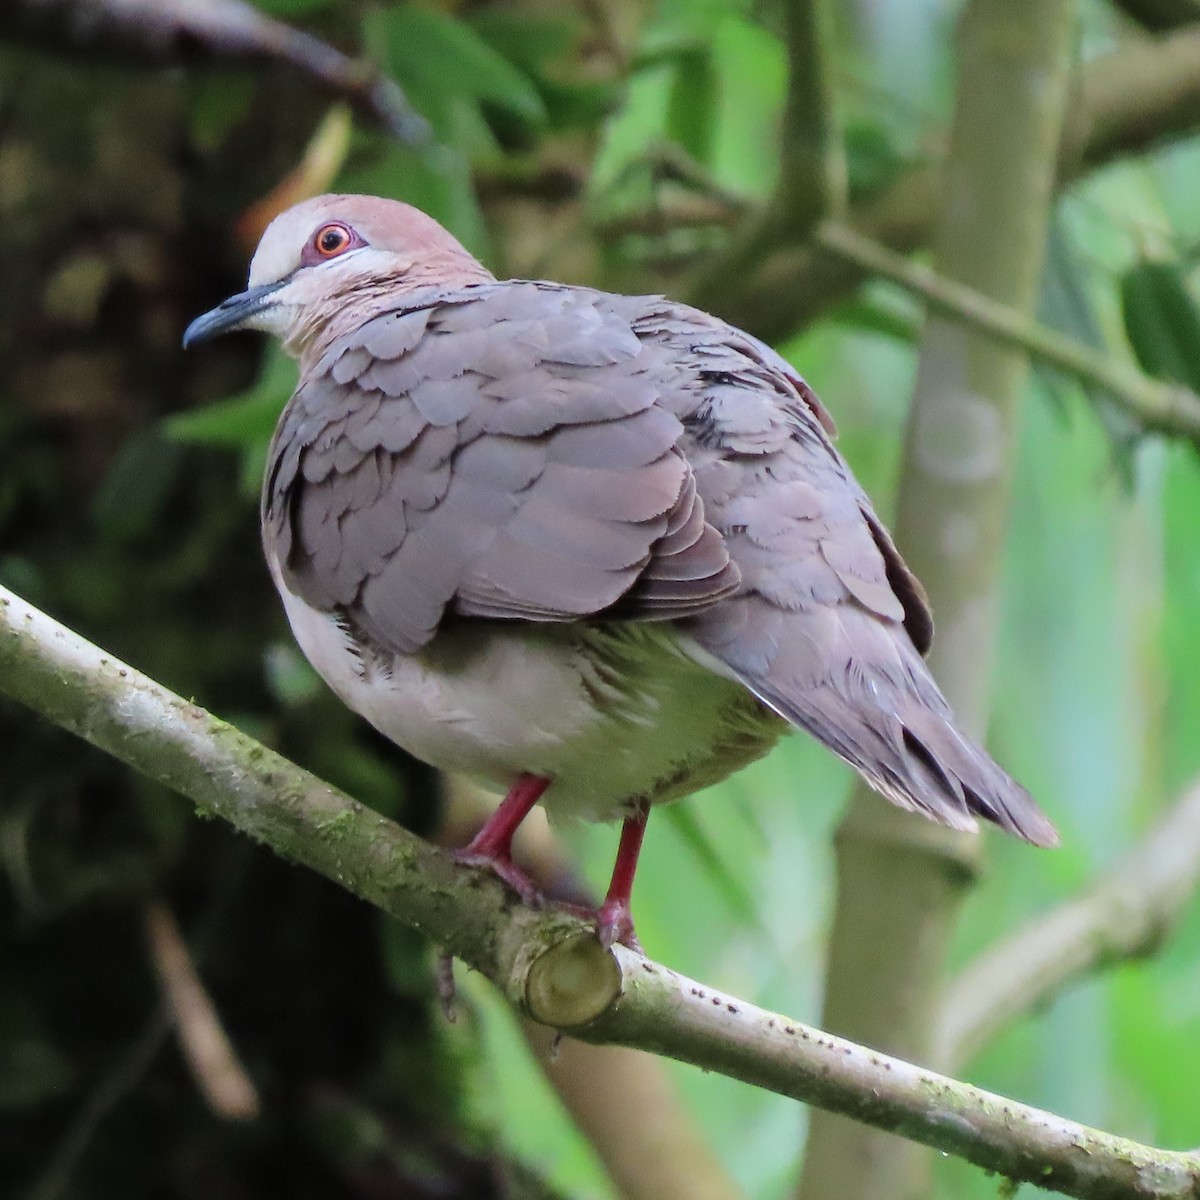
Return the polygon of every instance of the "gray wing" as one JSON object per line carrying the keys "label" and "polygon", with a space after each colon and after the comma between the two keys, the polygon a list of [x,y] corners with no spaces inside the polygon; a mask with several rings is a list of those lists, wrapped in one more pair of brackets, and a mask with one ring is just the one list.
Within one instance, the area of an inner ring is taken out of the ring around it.
{"label": "gray wing", "polygon": [[740,579],[722,539],[706,520],[688,463],[679,450],[680,421],[660,406],[647,352],[626,321],[602,308],[602,294],[545,285],[506,283],[473,288],[422,307],[383,314],[338,341],[302,381],[277,430],[264,492],[264,539],[289,588],[317,609],[340,611],[376,644],[411,654],[429,641],[447,611],[474,617],[562,622],[612,610],[628,617],[667,618],[693,613],[735,592]]}
{"label": "gray wing", "polygon": [[927,599],[830,440],[831,423],[811,392],[783,359],[755,340],[703,314],[667,306],[636,324],[643,336],[658,337],[692,360],[702,381],[699,403],[680,412],[686,429],[683,442],[708,519],[719,530],[743,578],[740,593],[686,622],[696,641],[780,715],[809,731],[857,769],[873,787],[896,803],[962,829],[973,826],[973,815],[982,816],[1035,843],[1052,844],[1057,834],[1029,796],[961,731],[922,659],[933,633]]}

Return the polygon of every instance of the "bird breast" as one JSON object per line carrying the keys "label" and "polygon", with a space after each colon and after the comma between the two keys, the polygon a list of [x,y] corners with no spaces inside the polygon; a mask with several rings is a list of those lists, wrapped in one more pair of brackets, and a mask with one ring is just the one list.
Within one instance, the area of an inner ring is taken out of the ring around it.
{"label": "bird breast", "polygon": [[364,645],[334,615],[314,609],[287,589],[274,562],[271,569],[296,640],[335,694],[396,744],[437,768],[461,772],[502,791],[524,772],[553,779],[542,801],[551,817],[608,820],[624,815],[641,799],[656,803],[675,799],[718,781],[767,752],[787,726],[737,683],[710,669],[686,636],[666,623],[612,622],[541,624],[474,620],[449,623],[424,650],[414,655],[382,654]]}

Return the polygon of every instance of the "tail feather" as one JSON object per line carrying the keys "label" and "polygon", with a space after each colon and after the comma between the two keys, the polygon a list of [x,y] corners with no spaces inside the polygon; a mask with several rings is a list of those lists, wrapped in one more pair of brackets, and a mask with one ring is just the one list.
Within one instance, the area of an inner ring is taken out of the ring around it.
{"label": "tail feather", "polygon": [[973,829],[978,816],[1037,846],[1057,845],[1058,834],[1027,792],[998,766],[983,748],[956,728],[953,714],[904,630],[853,607],[793,613],[766,606],[739,624],[745,637],[699,637],[704,649],[720,658],[749,689],[781,716],[812,734],[856,769],[871,786],[900,807],[923,814],[956,829]]}

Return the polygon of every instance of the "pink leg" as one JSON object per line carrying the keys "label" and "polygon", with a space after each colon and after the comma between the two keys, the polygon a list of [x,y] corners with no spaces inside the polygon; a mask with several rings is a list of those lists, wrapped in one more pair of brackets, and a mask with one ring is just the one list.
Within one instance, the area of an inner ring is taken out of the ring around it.
{"label": "pink leg", "polygon": [[467,846],[455,852],[455,858],[462,863],[487,867],[513,888],[526,903],[540,902],[541,894],[534,882],[512,861],[512,841],[517,829],[552,782],[547,778],[525,774],[517,779],[499,806]]}
{"label": "pink leg", "polygon": [[648,804],[641,802],[634,814],[624,821],[616,860],[607,895],[597,914],[597,931],[602,944],[609,946],[618,941],[640,952],[640,946],[636,938],[630,905],[631,893],[640,852],[644,837],[649,808]]}

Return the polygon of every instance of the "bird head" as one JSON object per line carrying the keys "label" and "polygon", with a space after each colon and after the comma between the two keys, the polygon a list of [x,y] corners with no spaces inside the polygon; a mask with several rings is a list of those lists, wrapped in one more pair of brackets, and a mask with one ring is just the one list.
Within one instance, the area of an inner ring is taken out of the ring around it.
{"label": "bird head", "polygon": [[194,320],[184,333],[184,348],[237,329],[258,329],[277,335],[291,353],[300,354],[338,334],[343,325],[356,325],[388,306],[398,294],[433,286],[449,289],[494,278],[442,225],[410,205],[367,195],[322,195],[296,205],[277,216],[266,229],[251,262],[247,289]]}

